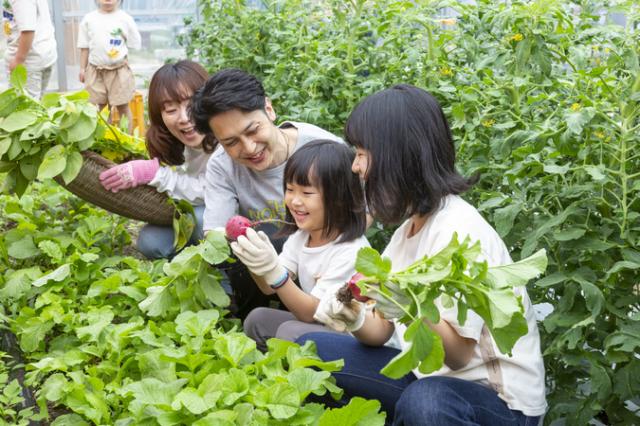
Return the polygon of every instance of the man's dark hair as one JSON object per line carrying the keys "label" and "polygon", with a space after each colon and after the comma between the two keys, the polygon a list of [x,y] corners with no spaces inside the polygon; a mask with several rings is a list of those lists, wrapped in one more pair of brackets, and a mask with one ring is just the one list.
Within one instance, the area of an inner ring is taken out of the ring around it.
{"label": "man's dark hair", "polygon": [[217,114],[236,109],[245,112],[265,109],[265,91],[260,81],[254,76],[239,69],[225,69],[218,72],[208,79],[204,86],[197,90],[191,100],[191,116],[197,131],[203,134],[212,134],[209,125],[209,120]]}
{"label": "man's dark hair", "polygon": [[455,149],[447,120],[437,100],[425,90],[406,84],[400,84],[369,96],[359,103],[349,117],[345,127],[346,140],[350,145],[369,151],[369,160],[365,186],[367,203],[373,215],[384,223],[398,223],[414,214],[427,215],[439,208],[441,202],[448,194],[459,194],[470,188],[478,177],[468,179],[459,174],[455,167]]}
{"label": "man's dark hair", "polygon": [[[354,152],[344,144],[329,140],[319,140],[309,142],[296,151],[287,162],[285,167],[283,184],[285,195],[287,184],[293,183],[304,186],[314,186],[322,192],[324,211],[323,238],[335,235],[341,235],[337,242],[348,242],[360,237],[364,234],[366,227],[366,220],[364,196],[358,176],[351,172],[351,164],[354,158]],[[298,229],[288,208],[286,214],[286,221],[294,224],[284,226],[282,233],[293,233]]]}

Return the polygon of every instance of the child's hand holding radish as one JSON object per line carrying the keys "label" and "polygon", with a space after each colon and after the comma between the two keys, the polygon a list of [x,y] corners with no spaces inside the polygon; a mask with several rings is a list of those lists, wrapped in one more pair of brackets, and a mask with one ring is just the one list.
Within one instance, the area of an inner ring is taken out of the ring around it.
{"label": "child's hand holding radish", "polygon": [[272,288],[276,288],[285,283],[288,278],[288,271],[280,264],[278,254],[268,237],[263,231],[256,232],[252,227],[245,228],[245,235],[239,235],[236,241],[230,244],[232,251],[242,262],[252,274],[263,278],[266,283]]}

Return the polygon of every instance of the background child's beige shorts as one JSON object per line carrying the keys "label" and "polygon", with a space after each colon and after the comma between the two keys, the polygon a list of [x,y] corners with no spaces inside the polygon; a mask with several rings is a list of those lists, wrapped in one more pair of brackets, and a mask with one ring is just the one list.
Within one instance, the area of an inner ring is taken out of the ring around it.
{"label": "background child's beige shorts", "polygon": [[90,102],[101,105],[108,104],[112,106],[117,106],[126,104],[132,99],[135,89],[135,78],[132,71],[127,63],[113,69],[100,67],[88,64],[85,73],[85,86],[90,95]]}

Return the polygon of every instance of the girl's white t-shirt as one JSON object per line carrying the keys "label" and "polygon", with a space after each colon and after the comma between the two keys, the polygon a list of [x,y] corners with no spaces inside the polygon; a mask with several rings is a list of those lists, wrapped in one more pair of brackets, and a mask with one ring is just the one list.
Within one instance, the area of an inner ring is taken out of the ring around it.
{"label": "girl's white t-shirt", "polygon": [[149,185],[153,186],[160,192],[167,192],[170,197],[175,199],[184,200],[195,206],[204,205],[205,176],[207,163],[212,154],[206,152],[202,149],[189,148],[185,146],[184,151],[185,163],[179,166],[163,166],[159,168]]}
{"label": "girl's white t-shirt", "polygon": [[[442,319],[446,320],[461,336],[473,339],[477,342],[471,361],[462,369],[452,370],[446,366],[426,376],[415,369],[414,374],[419,378],[430,376],[448,376],[480,383],[493,388],[508,405],[510,409],[522,411],[526,416],[539,416],[544,414],[547,406],[545,396],[544,366],[540,346],[540,338],[534,311],[525,287],[517,287],[514,292],[522,298],[529,333],[517,341],[510,356],[501,353],[481,317],[471,310],[464,325],[460,325],[457,320],[457,307],[446,309],[436,300]],[[402,270],[423,257],[434,255],[447,246],[456,231],[460,242],[468,235],[473,242],[480,241],[482,257],[491,266],[498,266],[512,263],[508,250],[496,231],[482,217],[476,209],[458,196],[450,195],[445,198],[440,209],[433,214],[418,233],[409,238],[408,234],[411,229],[411,220],[407,220],[396,230],[382,255],[391,258],[393,270]],[[407,327],[395,321],[395,332],[387,345],[404,350],[408,345],[402,337]]]}
{"label": "girl's white t-shirt", "polygon": [[98,67],[109,67],[116,66],[124,62],[128,54],[128,48],[141,49],[141,36],[132,17],[121,9],[108,13],[104,13],[99,10],[95,10],[85,15],[79,26],[77,48],[89,48],[89,63]]}
{"label": "girl's white t-shirt", "polygon": [[319,247],[307,247],[309,236],[308,232],[299,229],[287,239],[279,256],[282,266],[297,276],[301,287],[303,291],[319,299],[327,293],[335,291],[348,282],[355,272],[355,264],[358,250],[363,247],[370,247],[368,240],[363,236],[351,241],[338,243],[334,241]]}

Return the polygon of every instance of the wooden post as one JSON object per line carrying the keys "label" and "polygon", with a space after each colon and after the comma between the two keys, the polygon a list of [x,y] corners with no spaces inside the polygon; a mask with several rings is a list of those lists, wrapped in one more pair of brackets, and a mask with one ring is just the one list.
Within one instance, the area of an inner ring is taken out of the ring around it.
{"label": "wooden post", "polygon": [[[146,127],[144,119],[144,102],[143,95],[137,90],[129,103],[129,107],[132,113],[133,125],[133,129],[138,129],[138,137],[144,137],[146,133]],[[111,116],[113,125],[118,126],[120,119],[117,108],[111,106]]]}

